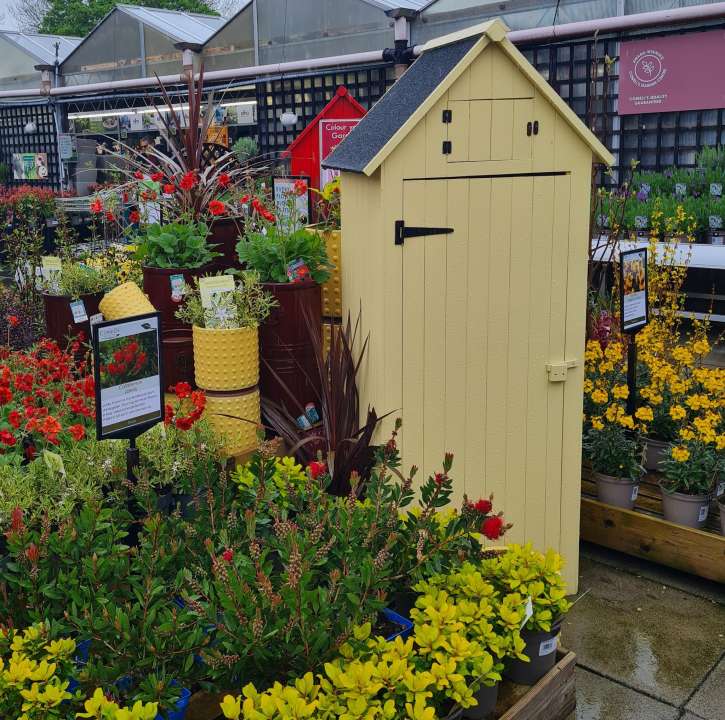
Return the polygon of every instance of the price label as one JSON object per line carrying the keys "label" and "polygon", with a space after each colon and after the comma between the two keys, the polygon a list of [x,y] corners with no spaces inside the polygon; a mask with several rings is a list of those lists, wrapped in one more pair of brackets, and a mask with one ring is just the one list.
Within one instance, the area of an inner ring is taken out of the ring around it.
{"label": "price label", "polygon": [[709,506],[707,505],[703,505],[705,506],[701,506],[699,513],[698,520],[700,522],[704,522],[707,518],[709,510]]}
{"label": "price label", "polygon": [[183,294],[185,282],[184,276],[181,274],[170,275],[171,300],[178,303],[183,299]]}
{"label": "price label", "polygon": [[230,275],[224,275],[220,276],[199,278],[199,288],[202,305],[204,309],[211,309],[213,305],[214,297],[224,293],[234,291],[235,287],[234,278]]}
{"label": "price label", "polygon": [[639,486],[634,486],[632,490],[631,501],[633,502],[637,499],[639,490]]}
{"label": "price label", "polygon": [[44,280],[50,280],[52,276],[61,272],[62,266],[60,258],[53,256],[42,256],[41,261],[41,274]]}
{"label": "price label", "polygon": [[70,302],[70,308],[73,316],[74,322],[77,324],[88,321],[88,317],[83,300],[78,300]]}
{"label": "price label", "polygon": [[725,494],[725,480],[718,482],[718,484],[716,490],[716,496],[721,496]]}
{"label": "price label", "polygon": [[723,187],[721,183],[710,183],[710,192],[711,196],[716,197],[722,197],[722,187]]}
{"label": "price label", "polygon": [[539,656],[541,657],[546,656],[554,652],[557,648],[558,642],[556,637],[551,638],[551,639],[541,642],[539,649]]}
{"label": "price label", "polygon": [[91,327],[96,324],[104,321],[104,317],[102,313],[98,313],[91,316],[90,316],[89,320]]}
{"label": "price label", "polygon": [[679,197],[683,197],[685,196],[687,192],[687,188],[686,184],[682,183],[676,183],[675,186],[675,194]]}

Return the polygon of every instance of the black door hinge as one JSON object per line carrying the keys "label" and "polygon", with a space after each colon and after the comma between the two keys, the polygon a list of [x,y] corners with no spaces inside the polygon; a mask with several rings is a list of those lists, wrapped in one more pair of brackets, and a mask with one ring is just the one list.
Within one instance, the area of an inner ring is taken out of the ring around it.
{"label": "black door hinge", "polygon": [[406,227],[404,220],[399,220],[395,222],[395,245],[402,245],[407,238],[419,237],[450,234],[454,232],[453,228],[417,227]]}
{"label": "black door hinge", "polygon": [[446,124],[451,123],[452,121],[452,110],[450,109],[444,109],[442,112],[442,122]]}
{"label": "black door hinge", "polygon": [[532,135],[533,127],[532,123],[530,120],[527,124],[526,130],[527,136],[531,137],[530,136]]}
{"label": "black door hinge", "polygon": [[450,155],[452,152],[452,142],[447,140],[448,141],[443,141],[442,146],[442,154],[446,155]]}
{"label": "black door hinge", "polygon": [[533,124],[533,133],[534,135],[538,135],[539,131],[539,122],[537,119]]}

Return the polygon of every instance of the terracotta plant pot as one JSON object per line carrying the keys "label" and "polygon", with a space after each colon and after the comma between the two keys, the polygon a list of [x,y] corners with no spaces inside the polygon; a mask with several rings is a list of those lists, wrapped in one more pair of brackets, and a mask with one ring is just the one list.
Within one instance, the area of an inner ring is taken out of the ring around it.
{"label": "terracotta plant pot", "polygon": [[162,330],[163,383],[164,391],[180,382],[186,382],[193,385],[194,381],[194,352],[192,334],[188,329]]}
{"label": "terracotta plant pot", "polygon": [[497,683],[491,687],[483,686],[473,694],[478,703],[476,706],[464,709],[463,716],[466,720],[486,720],[492,717],[495,710],[498,697],[499,684]]}
{"label": "terracotta plant pot", "polygon": [[260,423],[260,397],[259,390],[255,388],[238,392],[219,393],[211,392],[206,392],[206,408],[204,416],[223,441],[225,454],[230,457],[246,454],[254,450],[258,446],[257,434]]}
{"label": "terracotta plant pot", "polygon": [[236,250],[236,246],[244,230],[244,222],[242,218],[220,218],[212,221],[210,225],[210,234],[207,240],[208,245],[215,251],[221,253],[221,256],[217,257],[214,264],[218,270],[225,270],[231,268],[241,268]]}
{"label": "terracotta plant pot", "polygon": [[156,312],[155,309],[146,296],[134,282],[125,282],[105,294],[99,305],[100,310],[106,320],[113,320]]}
{"label": "terracotta plant pot", "polygon": [[672,443],[648,437],[645,440],[645,454],[644,465],[647,470],[652,471],[659,470],[659,463],[664,459]]}
{"label": "terracotta plant pot", "polygon": [[516,659],[510,660],[504,672],[504,677],[516,683],[529,686],[535,685],[546,673],[554,667],[556,660],[557,639],[555,632],[531,631],[524,629],[520,634],[526,645],[523,652],[531,661],[527,662]]}
{"label": "terracotta plant pot", "polygon": [[[86,341],[90,341],[90,324],[89,320],[79,323],[75,323],[71,307],[72,298],[68,296],[54,295],[44,293],[43,298],[46,329],[46,336],[57,342],[61,348],[65,349],[68,343],[76,338],[82,333]],[[79,299],[83,301],[88,319],[99,312],[99,303],[102,297],[102,293],[81,295]]]}
{"label": "terracotta plant pot", "polygon": [[306,403],[319,401],[319,375],[310,330],[317,333],[319,339],[321,332],[321,288],[314,280],[297,283],[264,283],[263,287],[276,298],[278,305],[272,309],[269,317],[260,328],[260,384],[263,397],[285,406],[293,415],[303,414]]}
{"label": "terracotta plant pot", "polygon": [[176,299],[172,297],[171,278],[175,275],[183,275],[185,282],[189,285],[194,278],[213,272],[215,268],[213,264],[190,269],[180,268],[157,268],[143,265],[143,276],[144,290],[151,304],[161,313],[163,331],[186,328],[191,336],[191,326],[182,322],[175,317],[176,312],[182,304],[183,298]]}
{"label": "terracotta plant pot", "polygon": [[671,522],[693,528],[700,529],[705,525],[709,510],[709,499],[707,495],[692,495],[676,492],[670,493],[662,489],[662,502],[664,519]]}
{"label": "terracotta plant pot", "polygon": [[627,478],[619,478],[596,472],[592,474],[597,486],[597,495],[599,501],[613,506],[625,508],[631,510],[638,495],[639,489],[639,480],[634,480]]}
{"label": "terracotta plant pot", "polygon": [[259,380],[259,341],[257,328],[221,329],[210,329],[193,326],[194,363],[196,384],[202,389],[212,391],[225,391],[240,390],[256,386]]}

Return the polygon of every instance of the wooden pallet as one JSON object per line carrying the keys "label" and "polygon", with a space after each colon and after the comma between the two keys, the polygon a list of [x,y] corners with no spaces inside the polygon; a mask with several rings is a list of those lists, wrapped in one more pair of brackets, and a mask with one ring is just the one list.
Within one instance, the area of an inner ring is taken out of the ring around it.
{"label": "wooden pallet", "polygon": [[[575,679],[574,670],[576,663],[576,655],[572,652],[560,649],[557,652],[557,665],[533,687],[522,686],[507,682],[502,683],[495,715],[496,720],[565,720],[576,708]],[[192,696],[187,714],[187,720],[218,720],[221,716],[219,704],[224,694],[216,695],[200,692]]]}
{"label": "wooden pallet", "polygon": [[725,536],[708,531],[702,531],[669,522],[656,515],[641,511],[632,511],[607,505],[585,495],[581,503],[581,536],[584,540],[628,554],[649,560],[717,582],[725,583]]}

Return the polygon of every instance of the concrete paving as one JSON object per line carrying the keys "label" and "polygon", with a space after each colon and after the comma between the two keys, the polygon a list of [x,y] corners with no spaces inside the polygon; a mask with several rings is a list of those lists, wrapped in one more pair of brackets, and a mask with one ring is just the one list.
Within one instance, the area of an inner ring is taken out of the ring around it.
{"label": "concrete paving", "polygon": [[562,628],[562,645],[577,653],[577,713],[571,720],[725,720],[725,588],[685,574],[678,573],[584,544],[582,548],[579,595]]}

